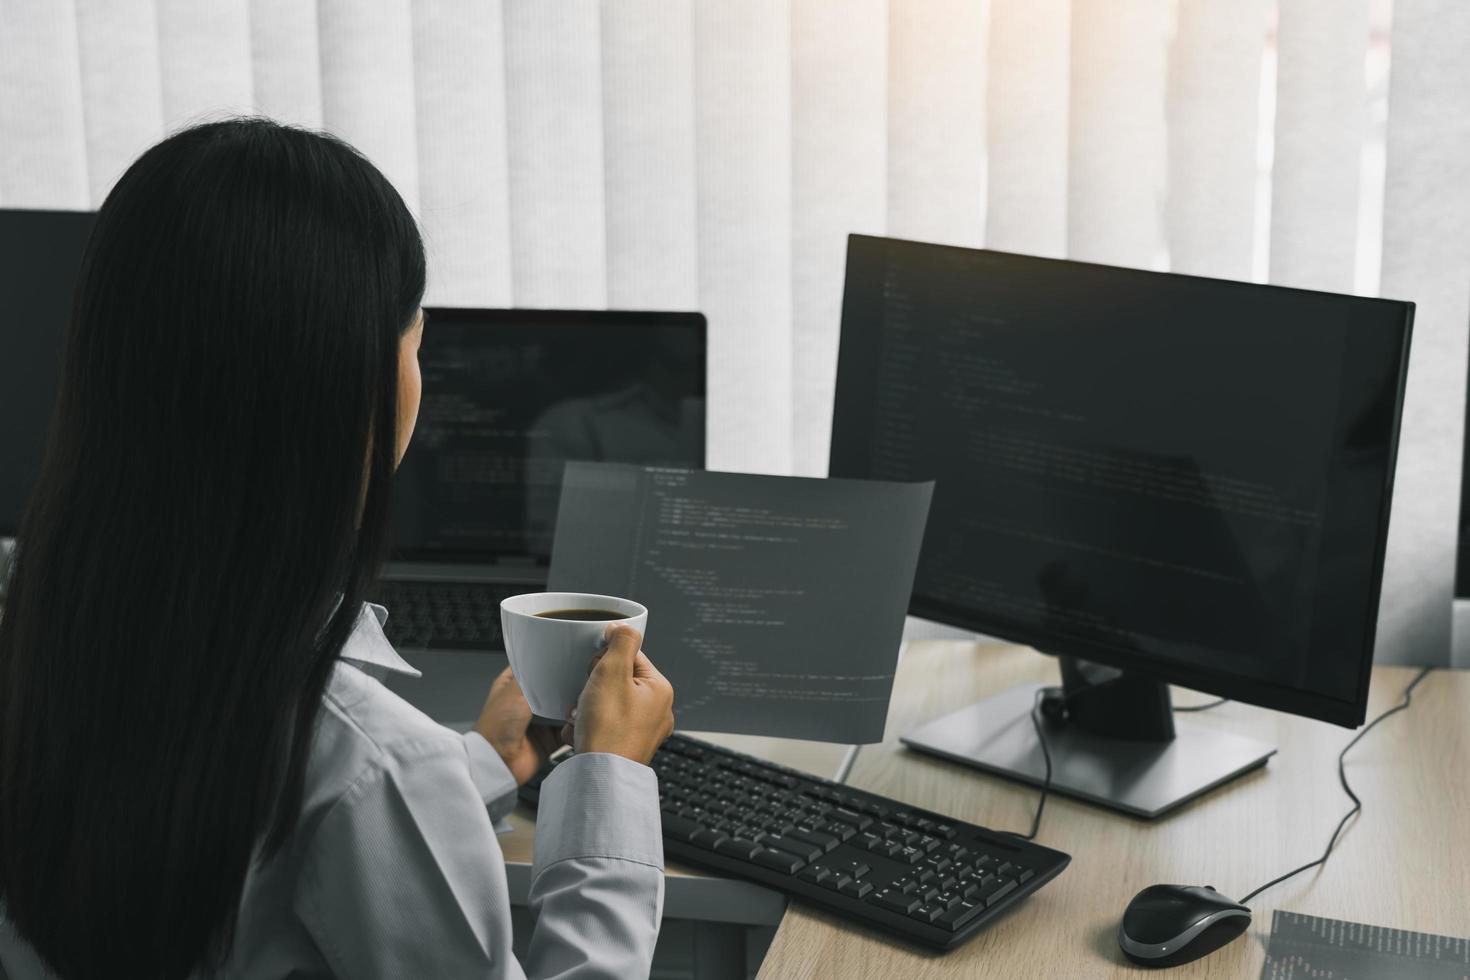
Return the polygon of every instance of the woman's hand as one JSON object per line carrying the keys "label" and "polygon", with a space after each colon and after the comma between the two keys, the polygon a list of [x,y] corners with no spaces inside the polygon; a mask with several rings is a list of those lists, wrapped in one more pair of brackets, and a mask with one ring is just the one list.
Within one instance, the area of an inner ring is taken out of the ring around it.
{"label": "woman's hand", "polygon": [[640,649],[642,637],[636,630],[626,626],[618,626],[609,631],[607,648],[594,665],[567,728],[563,729],[563,738],[570,738],[577,752],[608,752],[647,765],[674,728],[672,686]]}
{"label": "woman's hand", "polygon": [[532,712],[509,666],[494,681],[479,718],[474,727],[498,753],[519,785],[525,784],[545,762],[549,754],[561,745],[555,730],[547,726],[531,724]]}

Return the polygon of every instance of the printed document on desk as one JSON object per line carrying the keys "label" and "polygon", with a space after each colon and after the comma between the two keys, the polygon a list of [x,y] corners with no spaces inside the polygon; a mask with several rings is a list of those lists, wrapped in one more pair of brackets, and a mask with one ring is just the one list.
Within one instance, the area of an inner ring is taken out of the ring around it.
{"label": "printed document on desk", "polygon": [[674,687],[678,728],[856,743],[882,740],[901,638],[933,484],[763,476],[603,463],[568,462],[564,473],[548,588],[629,597],[650,609],[645,649]]}

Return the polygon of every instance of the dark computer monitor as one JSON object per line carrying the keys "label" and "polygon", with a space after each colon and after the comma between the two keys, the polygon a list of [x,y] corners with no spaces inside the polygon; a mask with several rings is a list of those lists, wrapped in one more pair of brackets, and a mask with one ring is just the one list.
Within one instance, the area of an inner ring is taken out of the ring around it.
{"label": "dark computer monitor", "polygon": [[430,308],[419,355],[424,391],[416,432],[395,481],[394,558],[400,561],[523,562],[548,563],[562,470],[566,460],[601,460],[703,468],[705,448],[706,325],[698,313],[464,309]]}
{"label": "dark computer monitor", "polygon": [[1165,682],[1348,726],[1361,725],[1366,707],[1413,304],[854,235],[849,242],[830,464],[831,476],[937,480],[911,606],[914,615],[1019,642],[1060,657],[1073,704],[1099,734],[1165,742],[1174,735]]}
{"label": "dark computer monitor", "polygon": [[56,389],[65,329],[71,313],[73,294],[84,248],[96,213],[0,209],[0,538],[15,535],[27,500],[39,470]]}

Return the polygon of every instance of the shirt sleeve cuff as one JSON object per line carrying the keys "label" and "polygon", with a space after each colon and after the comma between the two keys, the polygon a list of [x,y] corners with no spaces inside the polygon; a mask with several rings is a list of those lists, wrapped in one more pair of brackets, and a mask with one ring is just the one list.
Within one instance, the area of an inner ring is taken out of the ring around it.
{"label": "shirt sleeve cuff", "polygon": [[511,812],[515,805],[518,786],[514,778],[499,755],[483,736],[473,730],[462,733],[471,778],[493,821],[499,821]]}
{"label": "shirt sleeve cuff", "polygon": [[658,782],[652,768],[610,753],[585,753],[572,756],[557,766],[540,787],[533,860],[536,873],[560,860],[595,857],[627,860],[663,868],[663,844],[658,802]]}

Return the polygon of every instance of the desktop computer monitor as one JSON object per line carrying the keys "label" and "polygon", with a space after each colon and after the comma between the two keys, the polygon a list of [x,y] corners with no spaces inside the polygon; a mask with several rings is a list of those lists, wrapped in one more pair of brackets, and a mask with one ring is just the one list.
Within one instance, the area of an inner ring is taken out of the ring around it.
{"label": "desktop computer monitor", "polygon": [[95,218],[95,213],[0,209],[0,538],[14,536],[41,464],[48,424],[56,394],[61,355],[82,256]]}
{"label": "desktop computer monitor", "polygon": [[[1232,771],[1211,773],[1194,757],[1204,789],[1271,754],[1177,745],[1166,682],[1346,726],[1362,724],[1366,706],[1412,315],[1407,303],[853,235],[849,242],[830,462],[831,476],[937,481],[910,609],[911,614],[1014,641],[1061,657],[1067,735],[1089,759],[1083,795],[1106,803],[1131,790],[1146,760],[1167,752],[1231,758]],[[920,732],[911,744],[972,762],[1000,740],[1031,759],[1030,694],[938,730]],[[1157,813],[1183,800],[1156,798],[1133,812]],[[1026,777],[994,759],[977,764]],[[1128,757],[1106,763],[1106,745]]]}

